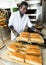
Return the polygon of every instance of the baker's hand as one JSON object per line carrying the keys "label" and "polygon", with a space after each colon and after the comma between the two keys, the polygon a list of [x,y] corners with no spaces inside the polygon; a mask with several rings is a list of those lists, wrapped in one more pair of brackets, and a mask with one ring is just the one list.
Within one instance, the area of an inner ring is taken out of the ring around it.
{"label": "baker's hand", "polygon": [[40,33],[40,31],[36,29],[35,28],[35,32]]}
{"label": "baker's hand", "polygon": [[17,35],[18,36],[19,36],[18,32]]}
{"label": "baker's hand", "polygon": [[15,36],[19,36],[19,34],[14,30],[11,31],[13,32]]}

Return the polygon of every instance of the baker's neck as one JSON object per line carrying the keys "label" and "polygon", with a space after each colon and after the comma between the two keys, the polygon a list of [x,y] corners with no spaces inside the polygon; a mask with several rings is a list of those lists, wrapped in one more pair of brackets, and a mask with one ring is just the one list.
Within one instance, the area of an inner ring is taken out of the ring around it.
{"label": "baker's neck", "polygon": [[20,13],[21,18],[25,15],[21,13],[23,12],[19,11]]}

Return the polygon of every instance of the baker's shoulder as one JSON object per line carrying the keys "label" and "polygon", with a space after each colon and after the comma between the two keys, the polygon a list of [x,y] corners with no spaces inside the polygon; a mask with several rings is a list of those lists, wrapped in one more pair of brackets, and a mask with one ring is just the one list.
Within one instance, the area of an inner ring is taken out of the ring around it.
{"label": "baker's shoulder", "polygon": [[18,11],[14,12],[13,11],[12,15],[17,15],[18,13]]}
{"label": "baker's shoulder", "polygon": [[25,17],[28,18],[28,16],[29,15],[25,14]]}

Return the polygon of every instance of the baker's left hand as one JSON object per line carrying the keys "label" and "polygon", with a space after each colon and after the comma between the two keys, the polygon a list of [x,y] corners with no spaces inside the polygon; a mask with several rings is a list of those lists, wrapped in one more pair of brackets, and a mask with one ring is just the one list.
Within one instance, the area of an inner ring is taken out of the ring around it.
{"label": "baker's left hand", "polygon": [[40,33],[40,31],[36,29],[35,28],[35,32]]}

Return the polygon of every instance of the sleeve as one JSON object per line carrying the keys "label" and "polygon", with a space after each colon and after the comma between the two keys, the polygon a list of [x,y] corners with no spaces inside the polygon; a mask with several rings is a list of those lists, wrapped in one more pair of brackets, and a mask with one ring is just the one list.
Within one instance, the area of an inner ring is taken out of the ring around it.
{"label": "sleeve", "polygon": [[30,21],[29,17],[27,15],[27,25],[30,29],[33,25]]}
{"label": "sleeve", "polygon": [[13,26],[14,24],[14,14],[12,13],[9,20],[8,26]]}

